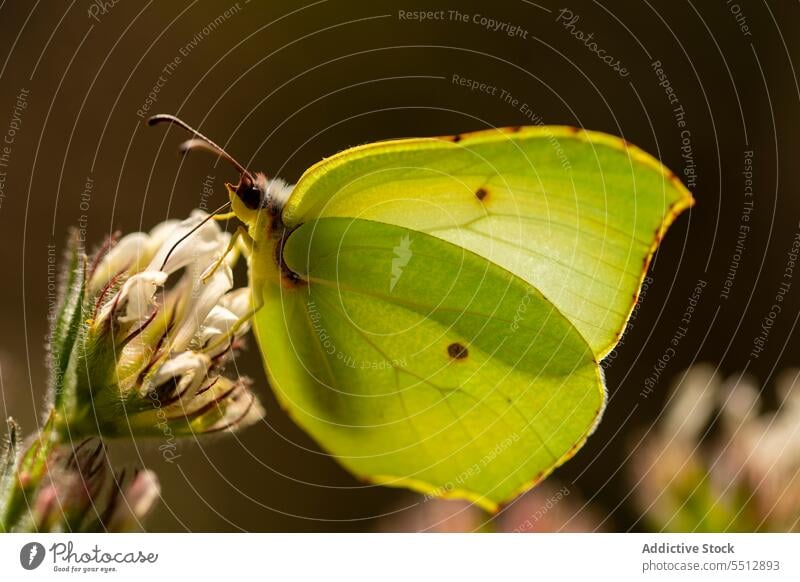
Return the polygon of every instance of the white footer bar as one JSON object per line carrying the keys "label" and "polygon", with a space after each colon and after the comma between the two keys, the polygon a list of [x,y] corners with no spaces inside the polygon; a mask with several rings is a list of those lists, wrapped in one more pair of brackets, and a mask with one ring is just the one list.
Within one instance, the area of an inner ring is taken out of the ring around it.
{"label": "white footer bar", "polygon": [[0,580],[83,579],[126,580],[169,580],[170,575],[180,582],[208,580],[296,580],[408,582],[420,580],[443,580],[493,582],[504,580],[554,580],[607,579],[617,582],[629,580],[794,580],[800,580],[800,534],[415,534],[194,534],[42,535],[0,534]]}

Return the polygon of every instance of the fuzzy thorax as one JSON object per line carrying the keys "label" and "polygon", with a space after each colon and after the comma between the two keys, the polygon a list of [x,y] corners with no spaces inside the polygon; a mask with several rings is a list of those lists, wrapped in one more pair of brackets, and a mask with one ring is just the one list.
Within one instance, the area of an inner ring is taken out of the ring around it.
{"label": "fuzzy thorax", "polygon": [[279,213],[283,210],[290,196],[294,186],[279,178],[275,178],[270,180],[263,174],[257,174],[258,179],[264,179],[262,190],[265,194],[265,203],[269,206],[275,207]]}

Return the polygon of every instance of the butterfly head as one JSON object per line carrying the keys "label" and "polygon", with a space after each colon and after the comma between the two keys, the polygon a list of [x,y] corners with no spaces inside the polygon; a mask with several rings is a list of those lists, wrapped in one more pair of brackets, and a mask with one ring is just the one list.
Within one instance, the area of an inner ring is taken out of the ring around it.
{"label": "butterfly head", "polygon": [[175,116],[163,114],[151,117],[148,122],[151,126],[160,123],[169,123],[177,125],[193,133],[194,137],[181,144],[180,151],[184,154],[197,149],[208,151],[228,161],[240,174],[239,182],[235,185],[226,183],[231,208],[237,217],[250,227],[264,218],[265,211],[272,224],[279,215],[292,188],[280,179],[269,179],[262,173],[253,173],[237,161],[220,146]]}
{"label": "butterfly head", "polygon": [[265,174],[259,172],[254,174],[242,173],[238,184],[226,184],[232,208],[237,215],[245,216],[265,210],[272,214],[278,214],[283,208],[293,188],[281,179],[268,179]]}
{"label": "butterfly head", "polygon": [[267,179],[265,175],[260,173],[252,174],[248,172],[242,172],[238,184],[225,183],[232,209],[237,216],[247,223],[256,218],[259,211],[265,207],[266,203],[266,197]]}

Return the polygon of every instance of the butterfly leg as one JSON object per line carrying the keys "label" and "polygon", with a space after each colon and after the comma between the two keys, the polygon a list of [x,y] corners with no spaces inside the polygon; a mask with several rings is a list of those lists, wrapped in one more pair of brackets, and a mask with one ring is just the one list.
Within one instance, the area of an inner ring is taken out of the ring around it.
{"label": "butterfly leg", "polygon": [[219,347],[226,344],[232,344],[232,339],[242,326],[248,323],[264,303],[262,295],[259,292],[254,294],[251,287],[250,294],[250,309],[228,328],[227,332],[220,337],[212,344],[205,348],[206,351],[212,353]]}
{"label": "butterfly leg", "polygon": [[227,247],[220,257],[206,270],[202,277],[203,283],[207,283],[217,270],[227,258],[230,253],[241,253],[249,257],[252,251],[252,240],[244,226],[239,225],[232,235]]}
{"label": "butterfly leg", "polygon": [[[228,255],[233,252],[239,253],[240,252],[248,258],[251,256],[253,248],[253,240],[245,227],[240,224],[232,235],[229,243],[226,249],[219,259],[209,268],[202,278],[204,283],[208,280],[225,260]],[[230,342],[233,337],[243,325],[247,324],[263,304],[263,298],[261,293],[253,293],[252,288],[250,289],[250,307],[248,311],[241,316],[228,328],[227,332],[220,337],[211,345],[206,347],[206,350],[213,351],[220,346]]]}
{"label": "butterfly leg", "polygon": [[213,220],[220,221],[225,221],[236,218],[236,213],[232,211],[227,213],[221,214],[217,214],[213,215]]}

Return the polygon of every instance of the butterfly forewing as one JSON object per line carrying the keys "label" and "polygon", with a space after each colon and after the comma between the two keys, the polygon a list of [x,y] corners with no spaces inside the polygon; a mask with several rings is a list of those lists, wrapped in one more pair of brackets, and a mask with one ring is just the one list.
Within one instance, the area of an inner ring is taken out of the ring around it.
{"label": "butterfly forewing", "polygon": [[362,146],[327,159],[308,171],[298,184],[283,216],[289,227],[320,217],[356,217],[392,224],[427,233],[467,249],[512,272],[542,292],[577,328],[598,358],[604,356],[617,341],[633,307],[653,250],[673,218],[693,202],[688,192],[670,172],[649,155],[617,138],[602,134],[559,127],[536,127],[480,132],[457,139],[404,140]]}

